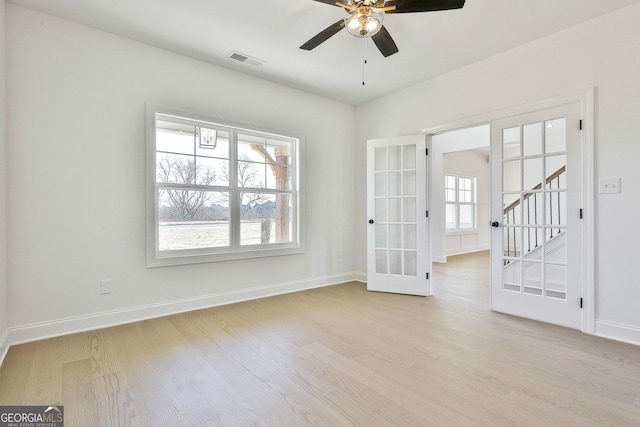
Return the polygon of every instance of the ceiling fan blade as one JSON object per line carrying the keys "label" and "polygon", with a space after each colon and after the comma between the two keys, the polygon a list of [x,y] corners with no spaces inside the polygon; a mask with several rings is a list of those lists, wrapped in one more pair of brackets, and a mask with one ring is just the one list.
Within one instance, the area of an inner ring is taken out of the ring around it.
{"label": "ceiling fan blade", "polygon": [[325,29],[309,40],[300,47],[300,49],[311,50],[327,40],[345,27],[345,23],[343,18]]}
{"label": "ceiling fan blade", "polygon": [[342,7],[341,5],[337,4],[337,1],[335,0],[312,0],[315,1],[323,3],[340,7]]}
{"label": "ceiling fan blade", "polygon": [[387,57],[398,52],[398,49],[390,34],[384,26],[383,25],[379,31],[376,34],[372,36],[373,41],[380,51],[384,57]]}
{"label": "ceiling fan blade", "polygon": [[385,7],[395,5],[395,10],[386,11],[386,13],[403,13],[424,12],[448,10],[461,8],[465,5],[465,0],[390,0],[385,3]]}

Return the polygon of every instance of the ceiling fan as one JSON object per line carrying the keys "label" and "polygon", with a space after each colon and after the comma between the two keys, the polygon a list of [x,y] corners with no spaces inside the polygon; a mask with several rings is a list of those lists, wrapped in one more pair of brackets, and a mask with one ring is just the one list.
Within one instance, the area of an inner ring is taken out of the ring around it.
{"label": "ceiling fan", "polygon": [[424,12],[458,9],[464,6],[465,0],[339,0],[313,0],[319,2],[341,7],[348,12],[347,16],[322,31],[302,45],[300,49],[309,50],[313,49],[346,27],[349,33],[357,37],[371,37],[383,56],[387,57],[398,52],[398,48],[387,30],[382,24],[384,14]]}

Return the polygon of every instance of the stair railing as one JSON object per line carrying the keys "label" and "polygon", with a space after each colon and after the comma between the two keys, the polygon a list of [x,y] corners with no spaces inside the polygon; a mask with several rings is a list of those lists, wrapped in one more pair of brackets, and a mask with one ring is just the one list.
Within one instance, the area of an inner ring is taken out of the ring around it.
{"label": "stair railing", "polygon": [[[503,223],[507,225],[512,225],[516,223],[516,215],[520,213],[517,209],[522,204],[526,208],[527,224],[538,224],[538,211],[537,206],[539,193],[533,191],[542,189],[542,183],[539,183],[528,192],[523,195],[522,199],[519,198],[504,208],[503,213]],[[514,257],[518,256],[517,239],[517,227],[510,227],[510,231],[506,232],[506,247],[503,254],[507,257]],[[557,199],[554,204],[552,191],[549,194],[549,219],[550,225],[554,225],[554,217],[558,225],[560,225],[561,203],[559,191],[556,191]],[[560,178],[566,171],[566,166],[563,166],[547,177],[545,181],[545,189],[552,190],[560,188]],[[529,226],[528,231],[527,253],[538,247],[538,232],[533,228]],[[554,228],[550,228],[550,235],[547,240],[549,240],[554,237]],[[560,234],[562,230],[558,227],[556,235]],[[533,222],[531,222],[532,208],[533,203]],[[509,261],[505,260],[504,265],[508,265]],[[532,241],[534,244],[533,249],[532,247]]]}

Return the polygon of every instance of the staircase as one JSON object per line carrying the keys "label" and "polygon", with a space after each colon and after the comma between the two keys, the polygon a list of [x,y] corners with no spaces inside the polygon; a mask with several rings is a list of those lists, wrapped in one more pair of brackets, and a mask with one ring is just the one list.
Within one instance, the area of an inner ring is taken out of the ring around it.
{"label": "staircase", "polygon": [[[520,268],[522,268],[522,288],[524,292],[536,295],[542,295],[543,283],[543,247],[545,252],[544,257],[545,263],[564,263],[566,259],[566,226],[560,225],[562,210],[566,209],[564,193],[556,190],[563,188],[566,168],[563,166],[546,178],[544,186],[540,183],[504,208],[503,217],[504,240],[503,245],[504,284],[506,289],[520,291]],[[565,281],[562,271],[556,272],[552,266],[547,265],[545,273],[545,287],[547,296],[565,298]]]}

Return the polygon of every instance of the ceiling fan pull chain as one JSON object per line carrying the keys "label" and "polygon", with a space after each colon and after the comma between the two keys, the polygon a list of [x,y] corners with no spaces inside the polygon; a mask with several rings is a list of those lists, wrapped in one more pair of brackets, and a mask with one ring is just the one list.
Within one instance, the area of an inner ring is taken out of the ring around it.
{"label": "ceiling fan pull chain", "polygon": [[367,63],[366,54],[366,49],[367,45],[366,43],[366,39],[363,39],[363,52],[362,79],[362,84],[364,87],[365,83],[365,67]]}

